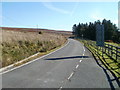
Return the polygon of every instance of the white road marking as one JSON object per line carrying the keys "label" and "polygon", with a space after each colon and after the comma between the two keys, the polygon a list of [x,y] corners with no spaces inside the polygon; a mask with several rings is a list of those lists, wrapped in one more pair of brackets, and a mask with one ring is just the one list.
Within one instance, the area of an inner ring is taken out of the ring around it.
{"label": "white road marking", "polygon": [[84,51],[85,53],[85,48]]}
{"label": "white road marking", "polygon": [[83,57],[85,54],[85,47],[83,47]]}
{"label": "white road marking", "polygon": [[81,62],[82,62],[82,60],[78,61]]}
{"label": "white road marking", "polygon": [[83,47],[83,51],[85,51],[85,47]]}
{"label": "white road marking", "polygon": [[78,64],[76,67],[76,70],[79,66]]}
{"label": "white road marking", "polygon": [[2,72],[0,72],[0,75],[10,72],[16,69],[20,68],[33,62],[43,58],[51,54],[55,53],[55,52],[60,50],[66,46],[70,43],[68,39],[67,45],[66,43],[63,47],[62,47],[50,53],[40,57],[40,58],[35,59],[26,63],[19,66],[6,71]]}
{"label": "white road marking", "polygon": [[72,77],[74,73],[72,72],[68,78],[68,80]]}
{"label": "white road marking", "polygon": [[63,87],[62,86],[58,89],[61,90]]}

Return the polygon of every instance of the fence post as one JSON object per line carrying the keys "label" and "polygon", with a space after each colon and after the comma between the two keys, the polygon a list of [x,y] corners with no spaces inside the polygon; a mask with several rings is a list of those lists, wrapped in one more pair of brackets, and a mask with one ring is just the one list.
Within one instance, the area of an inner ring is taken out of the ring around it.
{"label": "fence post", "polygon": [[100,48],[98,45],[98,53],[99,55]]}
{"label": "fence post", "polygon": [[111,44],[111,56],[112,58],[113,50],[113,46]]}
{"label": "fence post", "polygon": [[110,46],[109,48],[110,45],[108,43],[108,56],[110,53]]}
{"label": "fence post", "polygon": [[100,47],[102,48],[102,58],[103,56],[103,52],[104,54],[103,47]]}
{"label": "fence post", "polygon": [[105,46],[105,54],[107,54],[106,51],[106,43]]}
{"label": "fence post", "polygon": [[117,60],[117,52],[118,54],[117,50],[118,52],[118,47],[116,47],[116,62]]}

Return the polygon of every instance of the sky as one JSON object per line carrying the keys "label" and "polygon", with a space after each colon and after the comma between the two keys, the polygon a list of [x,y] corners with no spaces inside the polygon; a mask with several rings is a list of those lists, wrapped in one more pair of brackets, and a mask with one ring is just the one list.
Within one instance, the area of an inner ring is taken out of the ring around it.
{"label": "sky", "polygon": [[72,26],[75,24],[82,23],[86,23],[93,22],[98,20],[102,21],[104,18],[111,21],[112,22],[118,26],[118,3],[116,2],[2,2],[2,26],[5,27],[10,27],[35,28],[41,28],[48,29],[59,30],[72,31]]}

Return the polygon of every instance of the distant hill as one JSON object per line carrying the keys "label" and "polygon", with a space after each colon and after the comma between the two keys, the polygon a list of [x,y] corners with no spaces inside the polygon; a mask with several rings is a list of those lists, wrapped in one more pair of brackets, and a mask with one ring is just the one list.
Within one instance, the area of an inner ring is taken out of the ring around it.
{"label": "distant hill", "polygon": [[70,31],[60,31],[47,29],[43,29],[37,28],[39,29],[33,28],[21,28],[7,27],[2,27],[1,26],[2,30],[12,31],[16,31],[29,32],[38,32],[43,31],[41,32],[52,33],[61,34],[68,35],[72,35],[72,32]]}

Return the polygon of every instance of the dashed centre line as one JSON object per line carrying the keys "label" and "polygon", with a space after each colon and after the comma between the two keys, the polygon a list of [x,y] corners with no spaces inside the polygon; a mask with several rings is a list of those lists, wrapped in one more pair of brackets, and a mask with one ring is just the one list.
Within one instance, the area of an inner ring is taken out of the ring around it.
{"label": "dashed centre line", "polygon": [[57,90],[61,90],[63,87],[62,86]]}
{"label": "dashed centre line", "polygon": [[[68,80],[70,80],[72,76],[73,76],[75,72],[73,71],[67,79]],[[85,48],[83,46],[83,56],[85,55]],[[79,66],[79,64],[77,64],[75,68],[77,69]],[[62,86],[58,89],[61,90],[63,87]],[[80,64],[82,61],[83,60],[79,60]],[[82,57],[82,58],[83,58],[83,57]]]}
{"label": "dashed centre line", "polygon": [[81,62],[82,62],[82,60],[78,61]]}
{"label": "dashed centre line", "polygon": [[76,70],[79,66],[78,64],[76,67]]}
{"label": "dashed centre line", "polygon": [[72,72],[68,78],[68,80],[73,76],[74,72]]}

